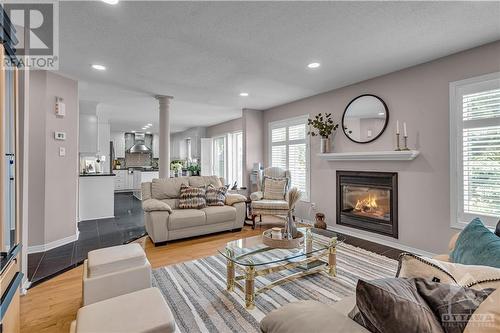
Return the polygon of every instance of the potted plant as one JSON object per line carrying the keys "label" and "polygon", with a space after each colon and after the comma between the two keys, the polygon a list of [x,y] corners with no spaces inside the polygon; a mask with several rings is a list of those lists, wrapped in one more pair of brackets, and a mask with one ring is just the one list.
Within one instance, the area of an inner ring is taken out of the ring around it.
{"label": "potted plant", "polygon": [[187,170],[194,176],[198,176],[200,174],[201,168],[198,163],[192,163],[192,164],[188,166]]}
{"label": "potted plant", "polygon": [[335,124],[331,113],[325,114],[319,113],[312,119],[308,119],[308,125],[312,127],[308,133],[309,135],[314,136],[321,136],[321,142],[320,153],[329,153],[331,148],[330,139],[338,128],[339,124]]}
{"label": "potted plant", "polygon": [[178,161],[172,161],[170,167],[171,170],[174,171],[174,175],[175,177],[179,177],[179,175],[182,171],[183,165]]}

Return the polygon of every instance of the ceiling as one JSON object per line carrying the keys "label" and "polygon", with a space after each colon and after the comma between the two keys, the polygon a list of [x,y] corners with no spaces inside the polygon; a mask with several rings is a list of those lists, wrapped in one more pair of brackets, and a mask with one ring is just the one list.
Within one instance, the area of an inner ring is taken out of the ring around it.
{"label": "ceiling", "polygon": [[[109,117],[113,130],[131,130],[150,122],[157,123],[158,107],[153,96],[159,94],[175,96],[172,105],[172,131],[177,131],[196,126],[205,126],[240,117],[242,108],[265,109],[381,75],[500,39],[500,2],[199,2],[121,1],[115,6],[98,1],[69,1],[60,3],[60,72],[80,80],[80,99],[100,102],[98,107]],[[90,68],[93,63],[104,64],[108,69],[101,73]],[[307,64],[314,61],[321,62],[321,67],[314,70],[307,68]],[[249,92],[249,97],[240,97],[239,92]]]}

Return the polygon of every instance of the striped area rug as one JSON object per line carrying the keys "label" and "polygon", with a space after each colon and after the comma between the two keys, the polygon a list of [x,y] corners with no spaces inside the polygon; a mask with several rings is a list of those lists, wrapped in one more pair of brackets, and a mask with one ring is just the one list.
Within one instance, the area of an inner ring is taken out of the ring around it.
{"label": "striped area rug", "polygon": [[[226,292],[226,262],[224,257],[218,255],[184,263],[160,268],[153,271],[153,285],[160,289],[175,316],[176,322],[181,332],[260,332],[259,327],[260,320],[269,312],[288,303],[300,300],[315,300],[329,304],[353,294],[358,279],[372,279],[396,276],[397,261],[388,258],[347,244],[342,244],[337,247],[337,277],[332,278],[322,273],[312,274],[278,286],[256,296],[255,301],[255,307],[252,311],[245,308],[244,293],[235,287],[235,292]],[[260,287],[265,283],[282,277],[286,272],[280,272],[268,276],[256,278],[256,289]]]}

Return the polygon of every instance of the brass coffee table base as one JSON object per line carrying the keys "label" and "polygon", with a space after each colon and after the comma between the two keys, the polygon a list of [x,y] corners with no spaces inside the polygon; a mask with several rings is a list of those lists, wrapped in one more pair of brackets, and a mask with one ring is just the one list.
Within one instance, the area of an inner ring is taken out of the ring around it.
{"label": "brass coffee table base", "polygon": [[[235,263],[231,260],[227,260],[227,291],[234,291],[235,286],[245,293],[245,303],[247,309],[254,309],[254,304],[255,296],[266,291],[271,289],[276,286],[310,274],[322,272],[327,274],[332,277],[336,277],[336,244],[332,243],[326,250],[317,255],[305,255],[303,260],[296,259],[292,262],[279,263],[274,266],[258,270],[254,265],[241,266]],[[300,268],[303,270],[284,277],[277,280],[256,290],[255,289],[255,278],[278,272],[285,270],[293,269]],[[226,248],[226,253],[232,257],[232,252]],[[243,274],[236,276],[236,269]],[[245,280],[244,286],[238,281]]]}

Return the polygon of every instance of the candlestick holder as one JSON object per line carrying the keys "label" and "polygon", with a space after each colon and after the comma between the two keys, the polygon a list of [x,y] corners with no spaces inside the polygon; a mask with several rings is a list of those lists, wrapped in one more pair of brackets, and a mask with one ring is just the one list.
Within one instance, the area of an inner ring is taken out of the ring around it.
{"label": "candlestick holder", "polygon": [[397,146],[395,150],[397,151],[401,151],[400,144],[400,134],[398,133],[396,133],[397,142]]}
{"label": "candlestick holder", "polygon": [[407,141],[408,137],[406,136],[404,136],[404,148],[401,150],[408,151],[410,150],[407,145]]}

